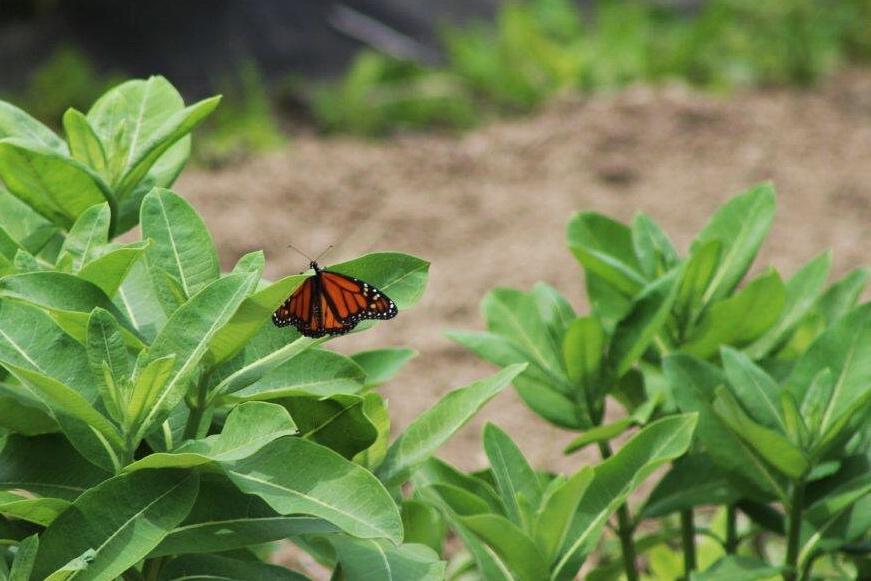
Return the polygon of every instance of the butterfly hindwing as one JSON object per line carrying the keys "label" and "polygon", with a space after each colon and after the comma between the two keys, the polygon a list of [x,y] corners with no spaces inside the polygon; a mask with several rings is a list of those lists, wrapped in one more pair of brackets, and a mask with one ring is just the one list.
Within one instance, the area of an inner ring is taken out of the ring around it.
{"label": "butterfly hindwing", "polygon": [[350,331],[363,319],[389,319],[395,317],[398,312],[394,302],[377,288],[361,280],[339,273],[321,269],[313,262],[315,274],[304,282],[273,314],[273,323],[278,326],[294,325],[301,334],[310,337],[321,337],[325,335],[341,335]]}

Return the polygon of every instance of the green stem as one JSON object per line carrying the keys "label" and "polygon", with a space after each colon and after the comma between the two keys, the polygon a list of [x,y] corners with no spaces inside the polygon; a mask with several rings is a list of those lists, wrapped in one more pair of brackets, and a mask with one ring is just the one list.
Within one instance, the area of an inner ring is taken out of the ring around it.
{"label": "green stem", "polygon": [[196,439],[198,436],[198,431],[207,406],[207,383],[203,381],[197,386],[197,399],[195,403],[190,409],[190,413],[185,427],[184,436],[185,439]]}
{"label": "green stem", "polygon": [[682,544],[684,560],[684,568],[685,578],[689,579],[691,572],[696,569],[696,555],[694,517],[692,509],[681,510],[680,514],[682,537]]}
{"label": "green stem", "polygon": [[738,545],[737,524],[737,507],[733,504],[729,504],[727,507],[726,522],[726,535],[725,550],[727,554],[735,554]]}
{"label": "green stem", "polygon": [[804,496],[804,484],[801,480],[793,484],[793,489],[789,512],[787,547],[786,560],[784,566],[784,581],[795,581],[798,577],[798,560],[800,540],[801,520],[803,510]]}
{"label": "green stem", "polygon": [[[631,522],[631,518],[625,501],[617,510],[617,518],[618,524],[617,533],[620,540],[625,573],[627,581],[638,581],[639,577],[636,568],[636,553],[633,538],[633,528]],[[609,443],[600,441],[599,446],[600,452],[603,460],[607,460],[612,454]]]}

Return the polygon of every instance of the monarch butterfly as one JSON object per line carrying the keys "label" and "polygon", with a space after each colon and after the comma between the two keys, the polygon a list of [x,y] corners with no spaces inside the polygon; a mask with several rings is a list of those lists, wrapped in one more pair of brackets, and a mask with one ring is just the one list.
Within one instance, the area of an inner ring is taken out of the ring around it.
{"label": "monarch butterfly", "polygon": [[273,323],[279,327],[293,324],[302,335],[313,338],[340,335],[350,332],[362,319],[391,319],[399,313],[394,302],[380,290],[359,279],[321,268],[314,259],[309,266],[316,273],[304,281],[273,314]]}

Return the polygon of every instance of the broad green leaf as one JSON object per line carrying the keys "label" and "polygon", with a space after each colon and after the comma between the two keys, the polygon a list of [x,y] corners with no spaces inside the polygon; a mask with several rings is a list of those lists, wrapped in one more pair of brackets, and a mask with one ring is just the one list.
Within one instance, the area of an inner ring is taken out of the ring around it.
{"label": "broad green leaf", "polygon": [[6,517],[37,524],[44,527],[49,525],[56,517],[70,506],[70,501],[54,498],[32,498],[20,494],[0,493],[0,514]]}
{"label": "broad green leaf", "polygon": [[58,267],[63,269],[67,272],[77,273],[85,263],[90,261],[99,256],[103,246],[108,243],[111,218],[111,211],[108,203],[103,202],[86,209],[78,218],[66,236],[58,260]]}
{"label": "broad green leaf", "polygon": [[713,462],[709,455],[702,453],[691,453],[677,460],[671,469],[657,485],[646,500],[643,508],[639,513],[639,519],[659,518],[672,513],[700,506],[716,504],[723,505],[734,503],[740,499],[740,492],[735,488],[717,464]]}
{"label": "broad green leaf", "polygon": [[242,560],[220,555],[184,555],[171,560],[160,569],[159,581],[187,581],[195,579],[205,579],[217,581],[308,581],[307,577],[279,566],[269,564],[254,560]]}
{"label": "broad green leaf", "polygon": [[345,535],[336,535],[327,538],[335,549],[343,573],[350,579],[370,579],[430,581],[440,581],[445,578],[445,563],[434,550],[424,545],[416,544],[404,544],[397,547],[385,541],[377,540],[356,539]]}
{"label": "broad green leaf", "polygon": [[375,429],[377,434],[374,442],[365,449],[354,456],[353,460],[373,471],[383,460],[386,456],[389,445],[390,431],[390,420],[385,399],[379,394],[370,392],[363,395],[363,403],[362,410],[365,417]]}
{"label": "broad green leaf", "polygon": [[779,319],[769,330],[746,349],[748,355],[754,359],[759,359],[767,355],[787,338],[788,334],[796,327],[812,308],[820,296],[831,267],[831,251],[821,254],[800,269],[785,285],[785,303]]}
{"label": "broad green leaf", "polygon": [[330,266],[329,270],[358,278],[365,281],[381,290],[395,302],[400,311],[414,306],[421,298],[425,289],[428,278],[429,263],[417,257],[399,253],[382,252],[368,254],[346,262]]}
{"label": "broad green leaf", "polygon": [[433,406],[418,416],[394,442],[390,447],[386,458],[377,471],[378,477],[389,486],[399,485],[409,476],[478,411],[484,404],[501,391],[518,375],[523,371],[524,365],[511,365],[491,376],[450,392]]}
{"label": "broad green leaf", "polygon": [[605,279],[587,271],[585,275],[585,284],[586,292],[591,308],[593,316],[600,321],[607,332],[611,334],[619,321],[627,315],[632,306],[631,298],[624,295],[616,288],[608,283]]}
{"label": "broad green leaf", "polygon": [[351,355],[351,359],[364,371],[366,378],[363,387],[372,388],[391,380],[407,362],[418,354],[415,350],[407,348],[383,348],[359,352]]}
{"label": "broad green leaf", "polygon": [[702,298],[702,304],[707,304],[730,293],[746,274],[773,221],[775,209],[775,194],[773,186],[769,183],[763,183],[752,188],[745,193],[732,198],[719,209],[696,238],[691,249],[693,253],[702,245],[712,240],[718,240],[722,246],[722,252],[717,269]]}
{"label": "broad green leaf", "polygon": [[809,404],[804,401],[811,394],[810,388],[820,372],[827,367],[831,373],[831,391],[825,390],[827,397],[825,401],[814,404],[822,408],[821,418],[810,427],[816,432],[823,433],[829,429],[839,417],[856,403],[866,398],[871,390],[871,304],[866,304],[854,309],[819,336],[795,366],[786,383],[788,389],[805,410]]}
{"label": "broad green leaf", "polygon": [[132,144],[123,173],[116,187],[119,197],[123,197],[130,193],[152,168],[159,159],[177,142],[186,136],[210,114],[217,106],[222,97],[216,96],[201,101],[175,113],[151,133],[143,135],[143,138]]}
{"label": "broad green leaf", "polygon": [[77,580],[96,579],[113,579],[142,559],[187,515],[193,505],[198,489],[198,473],[179,470],[149,470],[116,476],[85,492],[42,533],[34,571],[35,578],[44,578],[88,550],[93,550],[86,568],[74,576]]}
{"label": "broad green leaf", "polygon": [[607,339],[605,332],[598,320],[592,317],[580,317],[571,322],[565,333],[562,346],[562,353],[568,377],[572,382],[580,385],[581,389],[592,390],[598,387],[594,382],[598,379],[604,356]]}
{"label": "broad green leaf", "polygon": [[428,547],[438,554],[442,553],[445,538],[448,532],[445,521],[438,510],[430,503],[419,500],[404,500],[401,504],[401,508],[404,536],[404,543],[420,544]]}
{"label": "broad green leaf", "polygon": [[129,244],[116,248],[89,262],[79,271],[78,276],[100,288],[109,297],[114,297],[132,267],[144,254],[151,243],[147,241]]}
{"label": "broad green leaf", "polygon": [[160,328],[164,325],[167,318],[157,296],[145,261],[136,261],[132,265],[113,298],[113,302],[117,308],[139,333],[148,341],[152,341]]}
{"label": "broad green leaf", "polygon": [[780,316],[785,302],[785,288],[778,274],[774,270],[752,281],[746,286],[733,295],[711,305],[702,317],[696,328],[681,347],[682,351],[704,358],[709,358],[715,355],[721,345],[744,346],[758,338],[774,325]]}
{"label": "broad green leaf", "polygon": [[35,210],[55,224],[68,229],[87,208],[111,200],[112,193],[102,179],[80,162],[50,150],[30,145],[23,140],[0,140],[0,177],[9,191],[27,203]]}
{"label": "broad green leaf", "polygon": [[643,273],[649,279],[653,279],[664,274],[678,263],[679,258],[671,241],[662,229],[648,216],[642,212],[638,212],[633,220],[631,228],[631,235],[634,252]]}
{"label": "broad green leaf", "polygon": [[186,297],[190,298],[219,277],[219,266],[217,253],[213,240],[201,218],[187,201],[169,190],[156,188],[143,198],[140,216],[143,238],[151,238],[154,242],[147,251],[148,260],[152,262],[173,276],[180,282]]}
{"label": "broad green leaf", "polygon": [[675,298],[675,282],[677,275],[676,271],[668,275],[661,277],[654,282],[640,290],[633,302],[632,309],[624,319],[619,322],[612,337],[608,355],[618,376],[624,376],[652,344],[656,343],[664,325],[667,321]]}
{"label": "broad green leaf", "polygon": [[88,363],[85,348],[79,343],[62,331],[52,319],[41,310],[35,307],[9,300],[0,300],[0,364],[11,364],[37,371],[72,387],[89,402],[95,402],[98,395]]}
{"label": "broad green leaf", "polygon": [[780,568],[750,557],[733,555],[727,555],[718,561],[712,566],[701,572],[693,572],[690,577],[690,581],[758,581],[762,580],[773,581],[781,579]]}
{"label": "broad green leaf", "polygon": [[31,253],[37,253],[45,247],[47,242],[57,235],[58,229],[50,221],[43,217],[24,202],[7,192],[0,180],[0,225],[11,238],[21,247]]}
{"label": "broad green leaf", "polygon": [[776,382],[763,370],[754,364],[748,356],[738,351],[724,346],[720,351],[722,364],[733,394],[755,421],[765,426],[776,430],[783,434],[788,433],[785,421],[781,410],[780,389]]}
{"label": "broad green leaf", "polygon": [[124,471],[128,472],[152,468],[188,468],[213,462],[227,463],[243,459],[255,453],[269,443],[278,438],[295,434],[297,429],[287,410],[279,405],[262,402],[247,402],[235,407],[227,417],[221,433],[198,440],[189,440],[171,452],[151,454],[127,466]]}
{"label": "broad green leaf", "polygon": [[502,508],[501,502],[497,492],[489,483],[473,475],[462,472],[438,458],[429,458],[414,475],[413,481],[416,487],[420,488],[424,486],[439,485],[448,485],[465,491],[484,501],[488,507],[488,512],[499,513]]}
{"label": "broad green leaf", "polygon": [[243,255],[237,262],[232,271],[234,273],[256,273],[258,280],[262,275],[265,264],[265,255],[262,250],[258,250]]}
{"label": "broad green leaf", "polygon": [[148,362],[170,355],[176,355],[172,376],[163,386],[154,401],[154,405],[145,416],[134,440],[142,438],[155,426],[162,423],[172,409],[180,402],[199,363],[207,351],[209,342],[214,336],[230,319],[245,297],[253,275],[236,274],[229,275],[214,282],[200,292],[175,312],[154,340],[147,358]]}
{"label": "broad green leaf", "polygon": [[336,452],[348,459],[352,459],[359,453],[373,445],[379,435],[377,429],[364,412],[365,397],[350,395],[338,395],[327,397],[304,395],[275,400],[275,403],[283,405],[295,419],[301,437],[311,440]]}
{"label": "broad green leaf", "polygon": [[633,297],[646,283],[634,251],[631,231],[628,227],[601,214],[590,212],[576,214],[569,222],[567,229],[567,237],[569,248],[587,272],[600,277],[626,297]]}
{"label": "broad green leaf", "polygon": [[577,317],[576,313],[566,298],[553,287],[541,281],[533,285],[532,292],[540,317],[550,331],[557,345],[562,344],[564,335],[568,327]]}
{"label": "broad green leaf", "polygon": [[682,455],[689,448],[697,421],[697,414],[684,414],[661,419],[642,429],[613,456],[596,467],[594,478],[577,509],[559,559],[552,569],[551,579],[569,579],[573,577],[588,554],[595,546],[609,517],[626,499],[628,495],[661,465]]}
{"label": "broad green leaf", "polygon": [[560,477],[559,484],[549,486],[541,503],[533,529],[533,537],[544,558],[549,562],[556,557],[558,550],[565,544],[572,518],[583,496],[594,478],[594,470],[590,467],[585,467],[566,479]]}
{"label": "broad green leaf", "polygon": [[497,288],[488,293],[481,304],[489,331],[509,339],[518,345],[531,361],[544,370],[564,376],[560,346],[557,345],[541,317],[534,296],[530,293],[504,288]]}
{"label": "broad green leaf", "polygon": [[401,519],[397,506],[387,491],[375,477],[363,468],[348,461],[329,449],[304,439],[292,437],[285,437],[275,440],[247,458],[223,465],[228,476],[242,492],[259,496],[281,515],[303,514],[322,518],[334,524],[349,534],[362,538],[387,538],[399,544],[402,537]]}
{"label": "broad green leaf", "polygon": [[132,364],[121,334],[120,328],[112,315],[106,311],[97,307],[92,312],[89,319],[85,346],[89,363],[99,388],[103,402],[110,414],[116,421],[120,421],[124,414],[120,391],[131,378]]}
{"label": "broad green leaf", "polygon": [[[429,490],[435,492],[453,512],[460,516],[470,516],[482,514],[486,514],[490,512],[487,502],[466,489],[451,484],[439,483],[429,485]],[[500,503],[499,509],[495,511],[495,514],[501,514],[505,511]]]}
{"label": "broad green leaf", "polygon": [[716,392],[713,408],[718,415],[734,433],[743,439],[761,457],[792,480],[797,480],[803,476],[809,467],[809,463],[802,451],[779,433],[753,421],[740,406],[728,389],[721,386]]}
{"label": "broad green leaf", "polygon": [[7,138],[19,138],[24,139],[32,143],[63,154],[67,153],[66,145],[53,131],[21,109],[7,102],[0,100],[0,139]]}
{"label": "broad green leaf", "polygon": [[70,151],[72,157],[88,166],[97,173],[105,178],[108,178],[108,162],[104,148],[99,138],[93,130],[84,114],[74,108],[70,108],[64,113],[62,121]]}
{"label": "broad green leaf", "polygon": [[178,554],[227,551],[278,540],[298,535],[337,532],[336,527],[320,519],[304,516],[283,516],[278,514],[259,498],[241,493],[224,475],[213,473],[202,473],[200,487],[196,501],[187,517],[163,539],[161,543],[149,554],[149,558]]}
{"label": "broad green leaf", "polygon": [[39,545],[39,539],[36,535],[32,535],[19,543],[15,558],[8,579],[11,581],[30,581]]}
{"label": "broad green leaf", "polygon": [[13,239],[6,229],[0,226],[0,256],[8,261],[13,259],[16,253],[21,249],[17,242]]}
{"label": "broad green leaf", "polygon": [[151,279],[151,283],[156,297],[166,315],[170,316],[183,304],[189,299],[179,279],[174,276],[153,261],[146,261],[147,269]]}
{"label": "broad green leaf", "polygon": [[[286,277],[254,292],[247,297],[230,320],[215,336],[210,343],[208,360],[216,364],[224,362],[239,353],[264,326],[271,321],[271,316],[278,306],[291,295],[306,278],[303,274]],[[297,337],[289,333],[285,333],[285,343],[291,343]]]}
{"label": "broad green leaf", "polygon": [[521,375],[513,381],[518,394],[527,406],[537,414],[555,425],[565,428],[575,430],[588,428],[592,423],[585,402],[573,401],[566,396],[552,389],[550,383],[543,384],[532,378],[526,377]]}
{"label": "broad green leaf", "polygon": [[2,254],[0,254],[0,278],[16,271],[16,267],[13,262],[8,259]]}
{"label": "broad green leaf", "polygon": [[59,431],[59,427],[53,418],[49,416],[40,400],[28,393],[26,389],[19,385],[9,386],[0,383],[0,427],[11,432],[29,436],[52,433]]}
{"label": "broad green leaf", "polygon": [[528,536],[516,525],[504,517],[493,514],[483,514],[464,517],[459,517],[462,523],[488,545],[511,570],[518,581],[540,581],[548,578],[548,564],[532,539]]}
{"label": "broad green leaf", "polygon": [[308,349],[291,358],[263,375],[260,379],[244,388],[233,393],[233,399],[250,400],[271,400],[294,395],[317,395],[326,397],[338,394],[353,394],[363,390],[366,377],[364,370],[349,357],[331,351],[319,349]]}
{"label": "broad green leaf", "polygon": [[871,275],[871,270],[864,268],[859,268],[851,271],[841,279],[829,287],[817,301],[816,309],[823,314],[828,325],[832,325],[855,306]]}
{"label": "broad green leaf", "polygon": [[489,461],[506,514],[516,525],[525,529],[531,526],[529,509],[535,510],[541,502],[542,486],[538,476],[530,466],[516,445],[507,434],[493,424],[489,423],[485,425],[483,436],[484,449]]}
{"label": "broad green leaf", "polygon": [[727,383],[724,375],[716,366],[685,354],[675,354],[665,358],[663,367],[678,406],[682,412],[696,412],[700,415],[696,436],[711,457],[726,473],[735,486],[746,496],[762,501],[767,501],[773,496],[783,499],[788,498],[783,477],[757,457],[750,446],[730,430],[725,423],[712,409],[716,388]]}
{"label": "broad green leaf", "polygon": [[590,444],[609,441],[623,433],[631,426],[636,424],[635,420],[630,417],[620,419],[608,424],[602,424],[584,432],[579,436],[571,441],[564,449],[564,454],[570,454],[582,449]]}
{"label": "broad green leaf", "polygon": [[683,334],[694,327],[696,321],[705,306],[702,302],[705,292],[719,264],[722,247],[721,241],[715,239],[699,245],[693,249],[692,253],[682,271],[677,284],[677,294],[674,306],[674,310],[682,324],[681,333]]}
{"label": "broad green leaf", "polygon": [[93,465],[80,456],[64,437],[58,434],[52,434],[34,437],[25,437],[17,435],[8,435],[0,450],[0,490],[24,490],[31,494],[46,497],[57,498],[71,501],[107,478],[110,474]]}
{"label": "broad green leaf", "polygon": [[128,388],[124,393],[124,419],[127,432],[135,433],[142,425],[143,420],[154,406],[166,383],[170,378],[174,368],[175,360],[175,355],[168,355],[161,358],[148,361],[144,366],[135,368]]}
{"label": "broad green leaf", "polygon": [[87,549],[84,553],[66,563],[46,578],[45,581],[67,581],[73,579],[89,567],[89,565],[93,560],[96,553],[95,549]]}

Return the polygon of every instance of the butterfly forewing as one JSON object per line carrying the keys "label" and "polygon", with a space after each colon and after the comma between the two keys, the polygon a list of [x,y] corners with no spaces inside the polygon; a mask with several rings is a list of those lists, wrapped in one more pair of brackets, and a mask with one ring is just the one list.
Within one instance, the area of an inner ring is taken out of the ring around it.
{"label": "butterfly forewing", "polygon": [[356,278],[319,268],[313,263],[315,275],[307,279],[273,314],[273,323],[278,326],[294,325],[301,334],[310,337],[321,337],[325,335],[340,335],[350,331],[363,319],[389,319],[395,317],[398,312],[394,302],[377,288]]}

